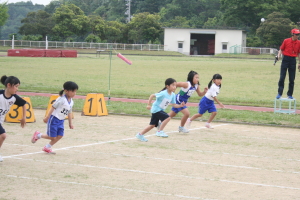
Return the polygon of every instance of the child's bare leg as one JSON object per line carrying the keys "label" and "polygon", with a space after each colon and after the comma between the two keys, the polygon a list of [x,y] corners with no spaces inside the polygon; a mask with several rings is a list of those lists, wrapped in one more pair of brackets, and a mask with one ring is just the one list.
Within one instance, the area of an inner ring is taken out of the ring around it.
{"label": "child's bare leg", "polygon": [[214,118],[217,114],[217,112],[212,112],[211,115],[208,120],[207,123],[210,123]]}
{"label": "child's bare leg", "polygon": [[168,114],[171,118],[175,117],[177,113],[175,113],[175,112],[171,110],[169,114]]}
{"label": "child's bare leg", "polygon": [[164,129],[164,128],[170,120],[172,118],[170,117],[167,118],[162,122],[158,131],[160,131]]}
{"label": "child's bare leg", "polygon": [[180,126],[183,127],[184,127],[185,124],[190,115],[190,113],[188,109],[186,108],[180,111],[183,113],[183,118],[182,116]]}
{"label": "child's bare leg", "polygon": [[196,113],[198,114],[193,115],[190,119],[190,121],[192,121],[200,117],[202,117],[202,114]]}
{"label": "child's bare leg", "polygon": [[149,125],[139,133],[141,134],[139,135],[143,135],[148,132],[153,128],[156,126],[154,125]]}
{"label": "child's bare leg", "polygon": [[63,136],[51,137],[47,136],[49,135],[42,134],[41,137],[42,138],[52,140],[48,143],[52,146],[60,140]]}
{"label": "child's bare leg", "polygon": [[0,135],[0,147],[1,147],[3,143],[6,138],[7,134],[6,136],[6,133],[4,133]]}

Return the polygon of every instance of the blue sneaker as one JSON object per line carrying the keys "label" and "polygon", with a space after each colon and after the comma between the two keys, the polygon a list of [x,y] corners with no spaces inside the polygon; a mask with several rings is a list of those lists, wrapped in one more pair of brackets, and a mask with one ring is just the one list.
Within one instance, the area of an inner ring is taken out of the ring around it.
{"label": "blue sneaker", "polygon": [[156,134],[156,136],[161,137],[167,137],[169,136],[165,133],[163,132],[165,131],[157,131]]}
{"label": "blue sneaker", "polygon": [[279,93],[276,97],[276,99],[280,99],[281,97],[281,95]]}
{"label": "blue sneaker", "polygon": [[291,96],[288,96],[287,99],[295,99]]}
{"label": "blue sneaker", "polygon": [[149,140],[145,138],[144,135],[140,135],[138,132],[136,135],[136,139],[137,138],[143,142],[147,142]]}

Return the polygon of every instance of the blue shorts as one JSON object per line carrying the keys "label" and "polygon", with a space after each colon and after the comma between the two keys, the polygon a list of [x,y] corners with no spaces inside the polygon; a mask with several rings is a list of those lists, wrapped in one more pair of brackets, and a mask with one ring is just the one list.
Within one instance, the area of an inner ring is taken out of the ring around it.
{"label": "blue shorts", "polygon": [[6,132],[5,131],[5,130],[2,126],[2,124],[0,124],[0,135]]}
{"label": "blue shorts", "polygon": [[166,112],[162,111],[160,111],[156,113],[152,113],[151,122],[150,120],[150,125],[155,125],[155,127],[157,127],[159,122],[159,119],[162,123],[165,119],[169,118],[169,116]]}
{"label": "blue shorts", "polygon": [[176,113],[176,114],[182,110],[188,107],[186,106],[182,106],[184,107],[176,108],[172,107],[172,109],[170,109]]}
{"label": "blue shorts", "polygon": [[54,116],[52,114],[48,121],[47,126],[47,134],[49,137],[53,137],[62,136],[64,135],[64,120],[60,120]]}
{"label": "blue shorts", "polygon": [[204,96],[200,101],[199,106],[198,113],[200,114],[204,114],[207,110],[209,113],[213,112],[217,112],[217,110],[214,104],[214,101],[209,99],[208,98]]}

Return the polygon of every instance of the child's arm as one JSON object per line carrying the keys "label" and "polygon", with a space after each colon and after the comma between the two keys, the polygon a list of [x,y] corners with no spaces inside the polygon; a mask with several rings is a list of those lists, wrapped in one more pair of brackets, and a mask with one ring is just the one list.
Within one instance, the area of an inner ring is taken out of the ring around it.
{"label": "child's arm", "polygon": [[73,129],[74,127],[72,123],[72,113],[69,113],[68,116],[68,120],[70,129]]}
{"label": "child's arm", "polygon": [[24,128],[26,124],[26,109],[25,105],[26,105],[25,103],[23,107],[22,105],[22,109],[23,113],[22,119],[20,119],[21,127]]}
{"label": "child's arm", "polygon": [[203,92],[200,91],[200,87],[199,85],[196,91],[199,97],[200,96],[204,96],[206,93],[208,89],[209,88],[205,87]]}
{"label": "child's arm", "polygon": [[53,112],[55,108],[53,107],[51,107],[47,115],[43,120],[46,124],[48,121],[48,120]]}
{"label": "child's arm", "polygon": [[215,101],[219,104],[221,108],[222,108],[226,107],[215,97],[213,97]]}
{"label": "child's arm", "polygon": [[189,84],[188,86],[188,82],[177,82],[176,85],[176,87],[179,87],[188,88]]}
{"label": "child's arm", "polygon": [[185,102],[180,103],[182,104],[172,104],[171,103],[172,107],[177,108],[184,107],[186,105]]}
{"label": "child's arm", "polygon": [[150,110],[151,109],[151,105],[152,101],[155,96],[155,94],[151,94],[148,100],[147,109]]}

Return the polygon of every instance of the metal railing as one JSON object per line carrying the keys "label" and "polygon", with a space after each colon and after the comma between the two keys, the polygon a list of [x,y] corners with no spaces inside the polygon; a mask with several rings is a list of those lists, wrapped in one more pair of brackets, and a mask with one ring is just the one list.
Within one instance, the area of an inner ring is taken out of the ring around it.
{"label": "metal railing", "polygon": [[241,49],[241,53],[249,53],[250,49],[255,49],[259,51],[259,54],[272,54],[276,55],[278,54],[278,50],[274,48],[267,48],[251,47],[242,47]]}
{"label": "metal railing", "polygon": [[[72,48],[93,49],[103,49],[103,50],[107,49],[126,50],[157,51],[164,51],[164,45],[158,44],[133,44],[111,43],[99,43],[77,42],[66,42],[52,41],[48,41],[48,48]],[[46,41],[33,41],[19,40],[15,40],[14,43],[14,47],[31,48],[46,48]],[[12,40],[0,40],[0,46],[12,46]]]}

